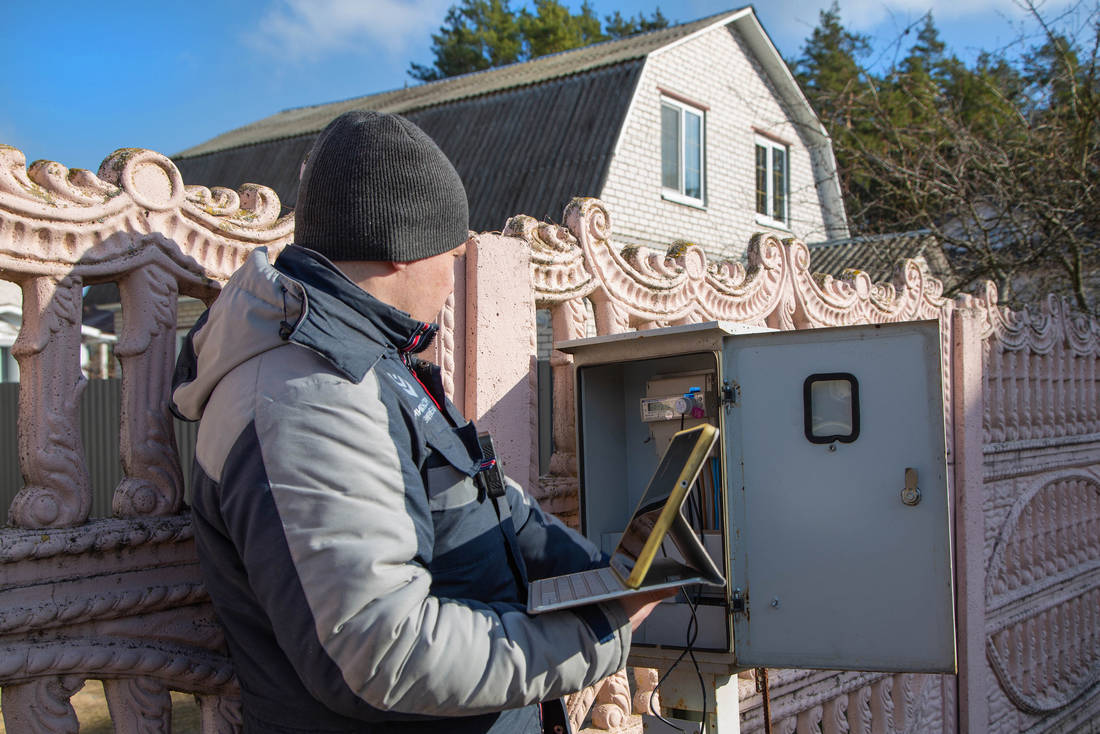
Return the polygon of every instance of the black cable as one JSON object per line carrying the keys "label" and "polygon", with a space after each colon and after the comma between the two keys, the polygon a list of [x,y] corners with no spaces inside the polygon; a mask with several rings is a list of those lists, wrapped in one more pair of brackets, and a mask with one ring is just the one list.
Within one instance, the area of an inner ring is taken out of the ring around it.
{"label": "black cable", "polygon": [[[692,620],[689,626],[689,630],[694,626],[695,634],[690,636],[687,641],[687,650],[698,678],[703,702],[700,734],[705,734],[707,727],[707,698],[705,682],[694,654],[694,644],[697,638],[699,626],[697,616],[697,610],[702,594],[702,585],[696,587],[694,598],[687,601],[692,615]],[[701,538],[702,534],[703,514],[702,506],[703,500],[701,495],[703,488],[697,478],[692,497],[692,506],[697,524],[696,528]]]}
{"label": "black cable", "polygon": [[662,685],[668,677],[677,667],[686,655],[690,657],[696,672],[700,686],[703,702],[700,734],[705,734],[707,727],[707,716],[708,710],[705,683],[697,660],[694,654],[694,645],[698,635],[699,627],[696,610],[699,598],[699,591],[697,591],[695,600],[688,599],[688,604],[691,616],[687,630],[686,646],[665,674],[659,678],[658,683],[650,694],[649,707],[654,716],[668,726],[682,733],[687,734],[686,730],[682,729],[663,717],[654,703],[654,698]]}
{"label": "black cable", "polygon": [[[687,655],[691,660],[699,681],[702,698],[702,717],[700,729],[700,734],[705,734],[707,730],[707,698],[705,681],[694,653],[694,645],[698,637],[699,625],[697,614],[697,608],[701,598],[702,587],[698,586],[695,591],[694,599],[686,597],[691,616],[687,629],[686,644],[685,648],[665,673],[659,679],[657,684],[650,694],[649,705],[650,710],[661,722],[683,734],[687,734],[686,730],[682,729],[663,717],[654,705],[654,698],[661,686],[683,659]],[[693,497],[689,501],[689,511],[701,525],[702,514],[701,501],[697,491],[691,493]],[[696,479],[696,485],[693,489],[702,491]]]}
{"label": "black cable", "polygon": [[705,490],[697,477],[691,496],[689,506],[693,515],[693,528],[698,534],[701,539],[703,534],[704,517],[702,493]]}
{"label": "black cable", "polygon": [[[692,616],[689,628],[689,634],[686,640],[686,644],[688,655],[695,669],[699,681],[703,704],[700,734],[705,734],[706,730],[707,700],[705,682],[694,654],[694,644],[697,639],[699,627],[697,609],[701,596],[702,586],[696,586],[694,598],[687,601]],[[702,530],[702,487],[697,478],[690,504],[694,517],[695,529],[701,536]],[[690,632],[694,629],[694,635]]]}
{"label": "black cable", "polygon": [[702,519],[701,508],[693,491],[691,497],[690,495],[687,501],[688,516],[688,520],[694,530],[701,533]]}
{"label": "black cable", "polygon": [[[654,699],[661,687],[668,677],[676,668],[688,652],[686,647],[665,673],[659,679],[657,684],[651,692],[649,699],[649,708],[655,717],[668,726],[684,734],[688,734],[685,730],[677,726],[662,716],[658,708],[654,704]],[[692,633],[692,623],[689,622],[688,631],[689,637]],[[693,613],[693,622],[695,621]]]}
{"label": "black cable", "polygon": [[[679,731],[683,734],[688,734],[684,730],[676,726],[662,716],[658,708],[654,704],[654,699],[662,684],[678,665],[684,657],[684,653],[682,652],[665,674],[659,678],[658,682],[650,694],[649,701],[649,708],[653,715],[668,726]],[[663,542],[659,549],[663,558],[668,556]]]}
{"label": "black cable", "polygon": [[[688,653],[696,672],[700,687],[703,704],[702,705],[702,716],[700,730],[700,734],[706,734],[707,728],[707,694],[705,681],[702,675],[701,670],[694,654],[694,644],[697,634],[695,635],[688,641]],[[698,625],[696,611],[701,595],[701,587],[696,589],[695,599],[688,604],[692,614],[692,622],[694,625],[697,633]]]}

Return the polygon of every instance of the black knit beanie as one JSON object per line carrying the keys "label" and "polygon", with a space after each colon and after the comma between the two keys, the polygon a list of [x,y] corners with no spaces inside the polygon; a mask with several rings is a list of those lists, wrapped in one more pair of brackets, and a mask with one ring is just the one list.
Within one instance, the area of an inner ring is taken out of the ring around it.
{"label": "black knit beanie", "polygon": [[337,116],[318,136],[303,168],[295,214],[295,244],[315,250],[333,261],[359,260],[408,262],[450,251],[464,242],[468,234],[468,204],[461,179],[446,156],[426,133],[402,116],[359,110]]}

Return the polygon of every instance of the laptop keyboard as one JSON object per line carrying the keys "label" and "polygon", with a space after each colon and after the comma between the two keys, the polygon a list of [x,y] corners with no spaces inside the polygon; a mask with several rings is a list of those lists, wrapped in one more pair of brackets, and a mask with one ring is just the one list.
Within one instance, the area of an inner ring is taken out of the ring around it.
{"label": "laptop keyboard", "polygon": [[534,606],[538,607],[581,598],[593,597],[624,589],[623,586],[609,566],[582,572],[535,581],[532,585],[531,591],[535,600]]}

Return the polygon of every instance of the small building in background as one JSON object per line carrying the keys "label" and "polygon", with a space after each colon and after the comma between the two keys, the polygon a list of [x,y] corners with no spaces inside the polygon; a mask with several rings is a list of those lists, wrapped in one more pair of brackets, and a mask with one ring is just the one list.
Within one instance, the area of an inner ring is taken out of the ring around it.
{"label": "small building in background", "polygon": [[[92,379],[118,376],[113,347],[118,340],[110,322],[101,319],[90,318],[87,307],[81,329],[80,365],[85,377]],[[11,352],[22,325],[22,292],[18,285],[9,281],[0,281],[0,383],[19,383],[19,365]]]}
{"label": "small building in background", "polygon": [[944,284],[945,290],[957,286],[958,277],[938,238],[927,230],[909,232],[843,238],[808,244],[811,272],[840,277],[848,270],[856,269],[867,274],[874,283],[890,281],[900,263],[906,259],[913,259],[932,276]]}

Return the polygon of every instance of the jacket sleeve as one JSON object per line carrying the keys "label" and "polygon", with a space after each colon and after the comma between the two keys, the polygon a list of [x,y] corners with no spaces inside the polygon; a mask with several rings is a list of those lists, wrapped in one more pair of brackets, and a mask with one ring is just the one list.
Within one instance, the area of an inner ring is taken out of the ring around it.
{"label": "jacket sleeve", "polygon": [[[347,689],[369,706],[393,712],[442,716],[470,715],[517,707],[577,691],[624,667],[630,642],[630,622],[618,604],[594,606],[583,615],[564,612],[530,616],[517,606],[437,598],[430,594],[431,576],[424,561],[432,546],[431,516],[425,491],[415,463],[406,421],[415,419],[381,400],[376,374],[370,371],[358,386],[332,377],[297,394],[262,399],[256,410],[256,430],[268,482],[292,564],[287,568],[248,568],[250,578],[265,577],[260,597],[274,624],[278,641],[313,695],[338,712]],[[287,609],[287,590],[300,588],[303,609]],[[308,614],[311,636],[292,617]],[[330,680],[337,669],[340,681]]]}
{"label": "jacket sleeve", "polygon": [[535,579],[551,577],[606,565],[606,558],[593,543],[552,515],[543,511],[535,499],[523,491],[509,479],[507,485],[507,494],[513,521],[520,547],[530,578]]}

